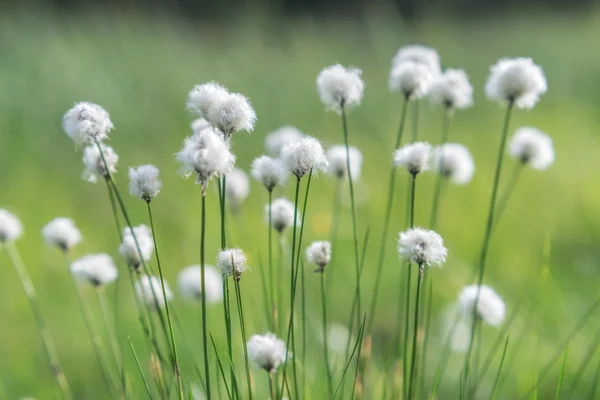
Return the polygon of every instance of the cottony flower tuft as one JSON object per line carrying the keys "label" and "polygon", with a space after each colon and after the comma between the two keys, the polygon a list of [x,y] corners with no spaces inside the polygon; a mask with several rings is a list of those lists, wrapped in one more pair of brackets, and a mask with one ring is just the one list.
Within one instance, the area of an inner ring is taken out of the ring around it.
{"label": "cottony flower tuft", "polygon": [[392,61],[392,65],[395,66],[408,61],[424,65],[434,77],[441,73],[440,58],[436,50],[420,45],[409,45],[399,49]]}
{"label": "cottony flower tuft", "polygon": [[485,92],[490,100],[502,102],[513,102],[517,108],[528,109],[532,109],[541,96],[547,91],[547,82],[541,67],[535,64],[531,58],[505,58],[499,60],[495,65],[491,67],[491,72],[485,87]]}
{"label": "cottony flower tuft", "polygon": [[285,343],[279,339],[272,333],[268,333],[261,335],[253,335],[248,342],[247,345],[248,358],[257,366],[271,373],[275,371],[279,365],[285,362],[287,353]]}
{"label": "cottony flower tuft", "polygon": [[503,300],[496,294],[494,290],[484,284],[480,288],[476,285],[471,285],[464,288],[459,295],[458,301],[461,311],[465,317],[472,318],[477,297],[479,291],[479,298],[477,302],[477,307],[476,316],[488,324],[494,326],[500,325],[504,319],[506,310]]}
{"label": "cottony flower tuft", "polygon": [[460,109],[464,109],[473,105],[473,89],[470,83],[467,75],[463,70],[455,69],[448,69],[435,78],[429,90],[429,96],[432,103],[442,105],[449,110]]}
{"label": "cottony flower tuft", "polygon": [[412,228],[400,233],[398,244],[398,251],[401,258],[417,264],[420,266],[441,266],[446,261],[447,253],[442,237],[434,231],[420,228]]}
{"label": "cottony flower tuft", "polygon": [[222,250],[218,253],[217,260],[217,265],[221,269],[224,276],[232,275],[236,280],[240,279],[241,275],[247,268],[247,261],[246,256],[243,251],[237,248],[232,249],[228,249]]}
{"label": "cottony flower tuft", "polygon": [[334,110],[340,114],[343,109],[347,109],[361,104],[364,88],[364,83],[361,77],[361,70],[354,68],[347,68],[339,64],[327,67],[320,72],[317,79],[317,86],[322,103],[329,109]]}
{"label": "cottony flower tuft", "polygon": [[75,104],[72,108],[67,111],[63,117],[62,124],[63,129],[68,136],[74,141],[76,145],[81,146],[87,144],[93,144],[108,139],[108,134],[114,127],[107,111],[99,105],[87,102],[81,102]]}
{"label": "cottony flower tuft", "polygon": [[143,224],[133,228],[133,230],[127,227],[123,230],[123,240],[119,247],[119,252],[129,266],[137,270],[142,266],[143,262],[147,262],[151,259],[154,248],[154,243],[151,231],[147,226]]}
{"label": "cottony flower tuft", "polygon": [[306,248],[306,255],[307,261],[320,267],[314,272],[323,272],[325,267],[328,265],[331,260],[331,243],[328,241],[316,241]]}
{"label": "cottony flower tuft", "polygon": [[42,235],[49,246],[57,247],[64,252],[68,252],[74,247],[81,242],[82,238],[81,232],[79,230],[72,219],[60,217],[52,220],[42,229]]}
{"label": "cottony flower tuft", "polygon": [[118,271],[113,262],[112,258],[107,254],[90,254],[81,257],[71,263],[70,269],[73,276],[76,280],[90,284],[96,287],[104,286],[116,280],[118,276]]}
{"label": "cottony flower tuft", "polygon": [[301,139],[305,136],[300,130],[292,126],[284,126],[272,132],[266,136],[265,141],[265,147],[267,152],[273,156],[278,156],[283,146],[289,143],[297,141]]}
{"label": "cottony flower tuft", "polygon": [[[273,228],[280,234],[289,228],[293,227],[294,221],[294,204],[284,198],[279,198],[272,201],[271,205],[272,223]],[[296,221],[297,222],[296,227],[300,226],[301,222],[300,212],[298,210]],[[269,205],[265,205],[265,218],[268,222]]]}
{"label": "cottony flower tuft", "polygon": [[[119,157],[109,145],[99,144],[102,150],[102,154],[96,144],[85,147],[83,154],[84,170],[82,174],[82,179],[92,183],[96,183],[99,177],[105,178],[116,173],[116,167]],[[105,167],[104,161],[106,161],[106,165]],[[106,166],[108,166],[108,173],[106,167]]]}
{"label": "cottony flower tuft", "polygon": [[[189,93],[187,101],[187,109],[191,112],[206,120],[208,120],[209,109],[228,95],[228,91],[223,86],[216,82],[207,82],[209,83],[200,84],[193,87]],[[192,129],[196,132],[193,125]]]}
{"label": "cottony flower tuft", "polygon": [[[347,157],[345,145],[332,145],[327,151],[326,156],[329,164],[328,173],[340,179],[345,178],[347,173]],[[349,155],[351,176],[353,181],[360,180],[363,158],[361,152],[355,147],[349,147],[348,151]]]}
{"label": "cottony flower tuft", "polygon": [[239,169],[234,169],[226,175],[226,197],[230,204],[235,208],[239,207],[248,196],[250,191],[250,184],[249,179],[247,175],[243,170]]}
{"label": "cottony flower tuft", "polygon": [[[161,280],[155,276],[143,275],[135,284],[136,295],[150,307],[156,310],[157,305],[160,310],[166,306],[163,294]],[[165,291],[163,292],[169,302],[173,297],[172,292],[166,281],[164,281]]]}
{"label": "cottony flower tuft", "polygon": [[436,172],[458,184],[466,184],[470,182],[473,176],[475,168],[474,162],[471,153],[464,145],[455,143],[447,143],[436,148],[434,152],[434,168]]}
{"label": "cottony flower tuft", "polygon": [[22,234],[23,230],[21,222],[17,216],[4,209],[0,209],[0,241],[1,243],[13,241],[19,238]]}
{"label": "cottony flower tuft", "polygon": [[221,96],[209,107],[206,119],[224,135],[226,141],[234,133],[240,131],[252,132],[256,121],[256,114],[248,99],[244,96],[238,93],[228,93],[224,96]]}
{"label": "cottony flower tuft", "polygon": [[328,166],[328,162],[326,158],[320,142],[316,139],[310,136],[306,136],[300,140],[286,144],[281,151],[281,157],[287,168],[291,172],[299,179],[309,172],[316,174],[320,171],[326,171]]}
{"label": "cottony flower tuft", "polygon": [[414,176],[427,170],[430,168],[431,157],[432,149],[431,145],[425,142],[419,142],[406,145],[396,150],[393,158],[395,167],[403,167]]}
{"label": "cottony flower tuft", "polygon": [[272,191],[276,185],[282,185],[287,181],[288,171],[283,161],[277,158],[272,158],[268,156],[260,156],[253,161],[251,168],[251,173],[254,178],[263,184],[268,191]]}
{"label": "cottony flower tuft", "polygon": [[528,127],[523,127],[518,129],[510,141],[508,150],[510,155],[516,158],[524,165],[529,165],[538,170],[545,170],[553,164],[555,156],[552,140],[549,136],[536,128]]}
{"label": "cottony flower tuft", "polygon": [[135,168],[129,168],[129,191],[132,196],[137,197],[144,201],[149,202],[158,195],[162,186],[162,182],[159,178],[159,169],[152,165],[142,165]]}
{"label": "cottony flower tuft", "polygon": [[202,118],[196,118],[191,124],[192,133],[194,134],[198,133],[207,128],[211,128],[211,125],[206,119]]}
{"label": "cottony flower tuft", "polygon": [[[191,299],[196,299],[200,300],[202,296],[201,283],[201,265],[193,265],[184,269],[179,273],[178,282],[179,289],[183,297]],[[222,275],[213,267],[205,264],[205,281],[206,301],[209,303],[214,303],[219,302],[223,299],[222,280]]]}
{"label": "cottony flower tuft", "polygon": [[427,95],[434,78],[428,67],[424,64],[411,61],[406,61],[393,65],[391,70],[388,82],[389,88],[391,92],[400,92],[407,98],[411,100],[417,100]]}

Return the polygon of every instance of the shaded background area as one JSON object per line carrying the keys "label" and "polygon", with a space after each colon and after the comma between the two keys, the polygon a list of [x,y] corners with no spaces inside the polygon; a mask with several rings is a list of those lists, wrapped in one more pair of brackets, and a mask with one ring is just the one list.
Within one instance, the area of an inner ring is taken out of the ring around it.
{"label": "shaded background area", "polygon": [[[250,162],[264,151],[264,135],[287,123],[321,139],[325,147],[342,141],[340,121],[335,114],[325,112],[316,94],[315,77],[323,67],[337,62],[362,68],[366,87],[364,103],[350,114],[350,141],[364,152],[363,183],[358,186],[360,233],[369,228],[372,234],[362,287],[368,299],[372,294],[391,147],[399,119],[400,99],[387,91],[387,76],[393,55],[399,47],[417,42],[438,49],[444,67],[465,68],[474,87],[475,107],[455,114],[450,139],[467,145],[474,155],[477,168],[474,180],[466,187],[449,187],[442,204],[439,229],[451,253],[446,267],[434,272],[433,348],[441,345],[444,312],[470,278],[480,248],[504,110],[486,100],[482,90],[491,64],[503,56],[529,56],[544,68],[550,89],[533,111],[516,112],[510,130],[525,125],[534,126],[553,136],[557,162],[546,172],[526,170],[493,241],[485,281],[503,297],[509,311],[522,308],[510,336],[522,346],[508,349],[515,361],[505,379],[501,398],[511,398],[530,387],[534,376],[598,295],[600,202],[598,152],[600,53],[593,51],[600,33],[600,14],[592,1],[458,2],[309,1],[305,2],[112,2],[55,2],[3,2],[0,26],[0,205],[19,215],[25,225],[25,236],[17,243],[30,270],[69,379],[80,398],[107,398],[61,256],[44,244],[39,231],[52,217],[67,216],[76,220],[86,240],[74,253],[107,252],[115,257],[125,278],[105,188],[81,180],[81,155],[60,128],[61,115],[78,100],[97,102],[107,108],[116,127],[109,142],[120,156],[117,183],[126,192],[127,167],[149,162],[159,166],[165,187],[155,202],[157,237],[168,281],[174,286],[179,269],[199,262],[199,190],[192,182],[181,179],[173,155],[190,132],[191,116],[184,110],[187,93],[194,84],[214,80],[248,96],[259,115],[255,133],[233,138],[238,167],[248,171]],[[0,386],[7,398],[25,397],[53,398],[54,388],[27,303],[6,255],[0,252],[0,355]],[[260,260],[266,253],[266,229],[262,213],[267,195],[256,182],[239,218],[229,220],[230,242],[248,252],[253,270],[244,275],[245,294],[251,313],[249,334],[266,330],[261,301]],[[400,267],[394,245],[390,239],[373,340],[373,375],[377,374],[394,331]],[[350,216],[348,208],[343,211],[337,262],[331,272],[331,320],[346,324],[351,304],[350,288],[354,280]],[[333,178],[320,175],[312,187],[304,243],[327,238],[331,220]],[[307,314],[315,358],[318,354],[319,310],[317,277],[307,274]],[[566,379],[573,376],[597,333],[593,322],[570,345]],[[119,319],[135,341],[142,341],[128,284],[121,281]],[[419,137],[434,144],[439,140],[442,112],[423,102]],[[417,224],[428,223],[434,176],[423,175],[418,188]],[[175,303],[200,354],[199,309],[176,298]],[[214,260],[219,244],[217,194],[210,190],[208,260]],[[403,230],[405,189],[400,175],[390,232]],[[130,197],[126,201],[136,223],[147,223],[144,204]],[[598,359],[594,358],[576,390],[588,395]],[[218,305],[209,311],[214,333],[222,332],[222,309]],[[457,376],[448,376],[440,391],[454,394]],[[555,388],[559,365],[554,367],[546,384]],[[184,354],[183,369],[191,368],[191,354]],[[486,327],[486,341],[492,342],[496,330]],[[515,162],[507,160],[505,178]],[[458,371],[462,356],[452,357]],[[279,193],[291,197],[291,186]],[[320,362],[310,374],[319,374]],[[439,352],[431,351],[434,364]],[[126,338],[121,338],[128,357]]]}

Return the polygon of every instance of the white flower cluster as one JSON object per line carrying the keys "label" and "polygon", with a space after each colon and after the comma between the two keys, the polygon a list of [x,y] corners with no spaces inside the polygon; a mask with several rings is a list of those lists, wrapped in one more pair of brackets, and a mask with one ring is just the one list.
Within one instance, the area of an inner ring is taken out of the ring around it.
{"label": "white flower cluster", "polygon": [[248,196],[250,191],[250,184],[249,179],[247,175],[243,170],[239,169],[234,169],[226,175],[226,197],[230,203],[234,207],[239,207]]}
{"label": "white flower cluster", "polygon": [[548,135],[535,128],[529,127],[522,127],[516,131],[509,144],[508,150],[509,154],[516,158],[523,164],[529,165],[538,170],[545,170],[553,164],[555,156],[552,140]]}
{"label": "white flower cluster", "polygon": [[137,197],[144,201],[149,202],[158,195],[162,186],[162,182],[159,178],[159,169],[152,165],[142,165],[135,168],[129,168],[129,191],[132,196]]}
{"label": "white flower cluster", "polygon": [[390,91],[403,93],[405,97],[411,100],[417,100],[427,95],[433,81],[441,72],[440,62],[438,53],[433,49],[418,45],[412,45],[401,48],[397,53],[393,59],[388,82]]}
{"label": "white flower cluster", "polygon": [[277,129],[266,136],[265,141],[265,147],[267,152],[273,156],[278,156],[283,146],[289,143],[297,141],[301,139],[305,136],[300,130],[295,127],[287,125]]}
{"label": "white flower cluster", "polygon": [[[104,144],[100,144],[100,149],[96,144],[84,147],[83,154],[84,170],[81,178],[95,184],[99,178],[105,178],[112,174],[116,173],[116,167],[119,157],[111,147]],[[106,166],[109,168],[107,172]]]}
{"label": "white flower cluster", "polygon": [[420,228],[412,228],[400,233],[398,244],[398,251],[401,258],[417,264],[422,267],[426,265],[429,266],[440,266],[446,261],[447,253],[442,237],[434,231]]}
{"label": "white flower cluster", "polygon": [[[202,283],[201,269],[201,265],[193,265],[184,269],[179,273],[178,280],[179,289],[183,297],[191,299],[201,299],[202,295],[201,281]],[[207,303],[216,303],[221,301],[223,297],[222,282],[222,276],[213,266],[205,265],[204,282],[205,286],[206,298]]]}
{"label": "white flower cluster", "polygon": [[228,249],[222,250],[218,253],[217,260],[217,266],[221,269],[224,276],[232,275],[237,280],[239,280],[241,275],[247,268],[247,259],[245,254],[239,249],[236,248],[232,249]]}
{"label": "white flower cluster", "polygon": [[435,49],[430,48],[420,45],[410,45],[399,49],[393,59],[392,64],[395,66],[408,61],[418,63],[424,65],[429,70],[432,75],[436,76],[441,73],[440,59],[439,55]]}
{"label": "white flower cluster", "polygon": [[68,252],[74,247],[81,242],[82,238],[81,232],[79,230],[72,219],[60,217],[52,220],[42,229],[42,235],[47,243],[47,244],[58,248],[64,252]]}
{"label": "white flower cluster", "polygon": [[[501,324],[505,317],[506,309],[504,302],[496,293],[493,289],[485,285],[480,286],[474,285],[464,287],[459,296],[458,301],[461,311],[465,317],[472,318],[474,313],[475,303],[477,302],[477,307],[476,316],[488,324],[493,326],[497,326]],[[477,301],[478,293],[479,297]]]}
{"label": "white flower cluster", "polygon": [[488,97],[494,101],[504,102],[506,101],[513,102],[517,108],[532,109],[541,96],[547,91],[547,82],[541,67],[535,64],[531,58],[505,58],[499,60],[496,64],[491,67],[491,72],[485,87],[485,91]]}
{"label": "white flower cluster", "polygon": [[285,362],[287,354],[285,343],[279,339],[272,333],[268,333],[261,335],[253,335],[247,343],[248,358],[257,366],[271,373],[281,364]]}
{"label": "white flower cluster", "polygon": [[253,161],[251,168],[251,173],[254,178],[263,184],[268,191],[272,191],[275,187],[275,186],[282,185],[286,182],[288,175],[288,171],[285,165],[281,159],[267,156],[260,156]]}
{"label": "white flower cluster", "polygon": [[162,286],[160,278],[153,276],[143,275],[135,284],[136,295],[150,307],[156,310],[157,306],[161,309],[165,307],[166,304],[164,298],[165,296],[168,302],[173,298],[173,293],[165,280],[164,283],[165,289],[163,294]]}
{"label": "white flower cluster", "polygon": [[464,109],[473,105],[473,89],[470,83],[467,75],[463,70],[455,69],[447,69],[440,75],[435,78],[429,90],[429,96],[433,104],[439,104],[451,110],[456,109]]}
{"label": "white flower cluster", "polygon": [[71,263],[70,270],[75,279],[81,282],[85,282],[97,287],[106,285],[116,280],[118,276],[118,271],[113,262],[112,258],[107,254],[90,254],[81,257]]}
{"label": "white flower cluster", "polygon": [[425,142],[416,142],[418,143],[409,144],[397,149],[394,153],[394,165],[397,167],[404,167],[408,172],[414,176],[427,170],[430,168],[432,148],[431,145]]}
{"label": "white flower cluster", "polygon": [[466,184],[471,181],[475,170],[475,165],[471,153],[464,145],[455,143],[447,143],[436,148],[434,152],[434,167],[436,172],[458,184]]}
{"label": "white flower cluster", "polygon": [[87,144],[94,144],[102,141],[108,138],[108,134],[114,127],[109,115],[107,111],[99,105],[87,102],[81,102],[76,104],[64,114],[62,122],[63,131],[74,141],[76,145],[81,146]]}
{"label": "white flower cluster", "polygon": [[324,68],[317,77],[317,86],[322,103],[329,109],[334,110],[340,114],[342,109],[346,109],[360,105],[363,96],[364,88],[364,83],[361,77],[361,70],[354,68],[347,68],[339,64]]}
{"label": "white flower cluster", "polygon": [[17,216],[4,209],[0,209],[0,242],[8,242],[13,241],[19,238],[22,234],[23,230],[21,222]]}
{"label": "white flower cluster", "polygon": [[299,179],[309,172],[316,174],[320,171],[326,171],[328,166],[328,162],[320,142],[317,139],[307,136],[297,141],[288,143],[281,149],[281,158],[287,167],[289,171],[293,173]]}
{"label": "white flower cluster", "polygon": [[[271,206],[271,223],[273,228],[280,234],[294,225],[294,204],[284,198],[279,198],[272,201]],[[301,223],[300,213],[298,210],[296,218],[296,226],[299,227]],[[268,221],[269,206],[268,203],[265,207],[265,219]]]}
{"label": "white flower cluster", "polygon": [[129,266],[137,270],[144,262],[148,262],[151,258],[154,250],[154,243],[151,231],[147,226],[142,224],[132,229],[126,227],[123,231],[123,240],[119,247],[119,252]]}
{"label": "white flower cluster", "polygon": [[328,241],[316,241],[306,248],[306,255],[307,261],[320,267],[314,272],[323,272],[326,265],[328,265],[331,260],[331,243]]}
{"label": "white flower cluster", "polygon": [[[335,145],[328,148],[326,155],[329,165],[328,172],[339,179],[342,179],[346,177],[348,168],[347,163],[348,159],[345,146],[343,145]],[[353,181],[360,180],[363,158],[362,153],[355,147],[352,146],[348,148],[350,167],[350,172]]]}

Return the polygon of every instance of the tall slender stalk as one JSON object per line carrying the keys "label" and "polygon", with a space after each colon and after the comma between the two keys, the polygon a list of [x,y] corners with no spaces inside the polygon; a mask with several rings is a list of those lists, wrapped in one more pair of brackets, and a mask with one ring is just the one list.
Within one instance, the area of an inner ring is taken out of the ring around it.
{"label": "tall slender stalk", "polygon": [[33,312],[36,324],[42,340],[43,345],[47,355],[53,376],[57,383],[63,399],[68,400],[73,399],[68,382],[61,366],[55,344],[50,332],[47,327],[41,312],[34,287],[24,263],[14,243],[9,242],[4,244],[7,250],[10,259],[18,275],[31,308]]}
{"label": "tall slender stalk", "polygon": [[416,141],[418,137],[419,117],[419,101],[414,101],[413,104],[412,111],[413,109],[412,122],[412,131],[411,142],[415,142]]}
{"label": "tall slender stalk", "polygon": [[277,398],[277,396],[275,390],[276,383],[274,383],[274,374],[273,372],[269,372],[268,374],[269,386],[270,395],[271,400],[276,400]]}
{"label": "tall slender stalk", "polygon": [[413,395],[415,388],[417,380],[417,373],[418,369],[416,368],[417,352],[417,339],[419,327],[419,313],[420,309],[419,306],[423,275],[423,265],[418,265],[419,271],[418,275],[416,292],[414,318],[413,329],[412,352],[412,356],[410,369],[410,373],[408,393],[408,399],[413,399]]}
{"label": "tall slender stalk", "polygon": [[420,378],[419,389],[423,396],[425,393],[425,378],[427,359],[427,353],[430,334],[431,328],[431,315],[432,311],[433,291],[433,281],[428,278],[429,273],[426,269],[424,272],[423,285],[429,282],[429,288],[427,298],[424,306],[425,312],[424,340],[420,365]]}
{"label": "tall slender stalk", "polygon": [[245,323],[244,319],[243,304],[241,296],[241,292],[239,280],[239,276],[235,276],[234,279],[235,290],[238,310],[240,322],[240,326],[243,344],[247,384],[248,394],[248,399],[252,400],[252,389],[250,373],[249,361],[247,347],[247,341]]}
{"label": "tall slender stalk", "polygon": [[206,199],[205,192],[203,189],[201,203],[201,236],[200,245],[201,279],[201,297],[202,319],[202,326],[203,348],[206,391],[207,398],[211,399],[210,366],[209,368],[208,348],[207,321],[206,315],[207,313],[206,304],[205,275],[205,245],[206,223]]}
{"label": "tall slender stalk", "polygon": [[272,188],[268,192],[268,255],[269,281],[270,285],[269,290],[270,292],[268,296],[270,303],[270,308],[271,320],[272,324],[271,329],[276,333],[275,309],[276,305],[275,298],[275,286],[273,271],[272,230],[273,232],[272,221]]}
{"label": "tall slender stalk", "polygon": [[[483,280],[485,270],[487,254],[493,226],[497,196],[507,137],[511,114],[513,108],[514,100],[509,100],[507,107],[497,159],[497,163],[494,178],[485,234],[482,246],[481,254],[479,262],[479,274],[476,286],[481,287]],[[469,375],[470,361],[472,351],[475,332],[476,316],[480,295],[480,291],[478,290],[473,309],[473,320],[471,330],[471,334],[470,343],[465,358],[463,373],[463,378],[467,383]]]}
{"label": "tall slender stalk", "polygon": [[[165,284],[160,260],[154,225],[151,208],[150,201],[146,201],[149,220],[150,221],[154,246],[160,280],[168,325],[170,338],[174,361],[174,369],[177,382],[180,400],[184,399],[182,378],[180,369],[174,332],[169,307],[169,303],[167,299]],[[205,298],[204,291],[202,287],[202,297]],[[202,277],[202,285],[204,285],[204,274]],[[207,354],[205,345],[205,358]],[[208,378],[207,380],[207,388],[209,385]],[[207,389],[207,393],[210,393],[210,389]],[[204,213],[204,203],[203,205],[203,215]],[[208,371],[207,373],[207,379],[208,377]]]}
{"label": "tall slender stalk", "polygon": [[507,184],[501,195],[496,208],[494,220],[493,222],[492,233],[495,231],[498,225],[499,221],[503,214],[510,199],[522,172],[524,169],[524,164],[519,162],[514,168],[508,183]]}
{"label": "tall slender stalk", "polygon": [[[335,178],[334,189],[332,209],[332,216],[330,234],[330,241],[332,248],[336,248],[337,241],[338,235],[340,214],[341,198],[340,194],[341,190],[342,179]],[[331,287],[333,281],[332,276],[332,266],[335,264],[336,258],[335,254],[334,254],[331,261],[328,265],[328,269],[327,290],[329,291]]]}
{"label": "tall slender stalk", "polygon": [[509,336],[507,335],[499,367],[496,376],[490,395],[490,399],[493,400],[495,395],[495,391],[499,380],[504,363],[508,346],[509,340]]}
{"label": "tall slender stalk", "polygon": [[[384,216],[382,232],[380,243],[379,255],[376,270],[376,274],[372,300],[369,308],[368,319],[369,317],[366,330],[370,333],[373,324],[379,291],[384,261],[388,235],[390,218],[394,196],[396,169],[392,162],[390,171],[387,196],[386,209]],[[405,96],[402,106],[401,117],[394,149],[397,149],[400,145],[404,130],[409,99]]]}
{"label": "tall slender stalk", "polygon": [[137,366],[139,371],[147,393],[149,399],[153,399],[152,392],[143,372],[140,362],[132,342],[130,337],[128,335],[128,340]]}
{"label": "tall slender stalk", "polygon": [[324,354],[324,360],[326,368],[329,398],[331,398],[333,394],[333,386],[331,368],[329,362],[328,348],[327,321],[327,308],[325,286],[325,277],[324,270],[321,270],[320,273],[321,292],[322,312],[322,326],[323,332]]}
{"label": "tall slender stalk", "polygon": [[[122,355],[114,327],[112,326],[108,303],[105,293],[104,287],[100,286],[96,288],[96,293],[101,312],[101,314],[106,335],[117,370],[122,373],[124,367],[123,362]],[[123,387],[124,391],[127,388]]]}
{"label": "tall slender stalk", "polygon": [[[437,222],[437,218],[439,209],[439,205],[444,179],[443,175],[441,171],[437,171],[435,182],[435,186],[430,221],[430,229],[435,230]],[[440,146],[444,145],[447,141],[449,133],[449,126],[451,114],[451,109],[445,107],[442,122],[442,131],[441,135]]]}
{"label": "tall slender stalk", "polygon": [[305,388],[306,372],[306,308],[306,301],[305,278],[305,271],[304,264],[303,261],[300,265],[301,277],[301,317],[302,346],[302,368],[301,385],[302,393],[305,394],[306,386]]}

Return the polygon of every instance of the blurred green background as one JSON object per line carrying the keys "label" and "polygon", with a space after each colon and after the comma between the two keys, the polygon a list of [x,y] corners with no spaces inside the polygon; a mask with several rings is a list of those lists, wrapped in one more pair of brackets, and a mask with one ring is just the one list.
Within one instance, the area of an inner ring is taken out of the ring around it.
{"label": "blurred green background", "polygon": [[[264,152],[264,135],[288,123],[320,139],[325,147],[342,141],[340,117],[323,109],[316,92],[315,77],[323,67],[339,62],[361,68],[366,85],[364,103],[349,114],[350,142],[364,153],[363,179],[358,188],[360,237],[370,227],[371,237],[362,284],[363,294],[371,299],[393,141],[398,124],[401,99],[387,91],[387,76],[393,55],[399,47],[417,42],[438,49],[444,67],[465,68],[475,89],[475,107],[455,113],[449,140],[466,144],[474,154],[477,169],[474,180],[465,187],[450,187],[443,198],[438,230],[449,248],[448,264],[432,273],[434,284],[431,354],[432,366],[439,357],[445,310],[471,278],[483,233],[504,109],[484,98],[483,89],[489,66],[502,56],[528,56],[543,67],[550,90],[532,111],[515,111],[510,130],[525,125],[538,127],[554,138],[556,162],[547,172],[525,171],[492,242],[485,281],[506,301],[508,313],[521,306],[511,336],[508,356],[515,357],[498,398],[513,398],[529,389],[536,375],[598,295],[600,201],[598,155],[600,53],[595,50],[600,31],[600,12],[550,13],[538,8],[523,12],[460,18],[434,14],[409,23],[382,8],[354,18],[275,18],[259,11],[224,20],[191,19],[163,12],[80,10],[69,12],[31,7],[6,9],[0,16],[0,204],[20,216],[26,232],[17,244],[30,271],[69,380],[78,399],[108,399],[61,255],[44,244],[39,229],[55,216],[73,217],[86,238],[73,255],[108,251],[125,271],[117,251],[118,243],[105,186],[81,181],[81,155],[60,128],[62,115],[75,101],[88,100],[106,107],[116,127],[109,142],[120,156],[117,183],[126,194],[127,167],[151,162],[160,168],[165,187],[154,203],[158,239],[167,279],[175,289],[178,270],[199,262],[200,188],[181,178],[173,154],[178,151],[192,119],[185,109],[186,94],[194,84],[215,80],[249,97],[259,117],[253,134],[238,134],[232,139],[238,167],[248,170],[251,161]],[[0,251],[1,280],[0,301],[0,397],[10,399],[30,396],[43,399],[57,396],[28,304],[7,255]],[[262,216],[267,193],[256,182],[240,216],[229,218],[229,243],[247,251],[252,269],[242,277],[250,334],[266,331],[259,260],[266,259],[266,225]],[[405,178],[400,174],[374,331],[371,377],[374,386],[385,378],[382,361],[394,332],[401,266],[393,238],[404,226]],[[329,298],[331,322],[348,323],[354,277],[350,215],[347,206],[343,211]],[[328,238],[333,198],[333,178],[319,175],[311,188],[304,243]],[[307,272],[307,320],[314,367],[306,374],[318,382],[310,388],[314,399],[324,394],[318,335],[320,320],[317,277]],[[565,388],[596,340],[597,314],[569,346]],[[193,355],[200,357],[200,309],[177,298],[173,301],[182,317],[195,351],[184,352],[183,371],[190,370]],[[119,318],[140,348],[142,342],[129,287],[123,272]],[[421,107],[419,138],[435,144],[440,136],[442,111],[425,103]],[[208,208],[208,260],[214,260],[219,246],[217,192],[211,189]],[[417,224],[428,224],[434,175],[421,176],[417,196]],[[463,358],[457,354],[440,390],[440,398],[453,398],[458,386],[458,368]],[[575,392],[587,399],[599,360],[594,356]],[[144,203],[127,196],[127,205],[136,223],[147,223]],[[222,307],[210,308],[210,329],[222,344]],[[558,362],[538,391],[540,398],[553,394],[560,367]],[[254,370],[258,393],[267,395],[266,378]],[[495,329],[484,329],[486,347],[495,339]],[[505,179],[515,162],[509,158],[505,165]],[[132,363],[125,336],[121,338],[125,354]],[[428,385],[434,380],[435,367],[427,372]],[[281,193],[291,198],[291,186]],[[491,373],[483,386],[491,385]]]}

